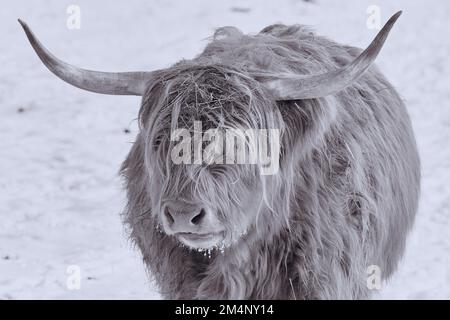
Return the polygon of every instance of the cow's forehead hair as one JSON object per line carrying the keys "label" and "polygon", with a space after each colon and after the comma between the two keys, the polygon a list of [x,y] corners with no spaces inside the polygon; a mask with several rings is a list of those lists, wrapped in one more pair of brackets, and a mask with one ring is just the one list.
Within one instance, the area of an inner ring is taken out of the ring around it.
{"label": "cow's forehead hair", "polygon": [[162,71],[153,84],[150,84],[148,91],[144,96],[139,116],[141,127],[149,127],[154,135],[158,131],[193,125],[193,121],[202,121],[205,128],[224,127],[239,127],[255,129],[260,128],[280,128],[282,124],[282,119],[277,109],[276,105],[263,85],[243,72],[228,66],[218,65],[197,65],[190,62],[186,62]]}

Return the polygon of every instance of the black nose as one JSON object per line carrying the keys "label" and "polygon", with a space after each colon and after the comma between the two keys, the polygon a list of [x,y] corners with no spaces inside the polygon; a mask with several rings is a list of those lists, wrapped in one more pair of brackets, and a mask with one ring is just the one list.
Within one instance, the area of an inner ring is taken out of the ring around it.
{"label": "black nose", "polygon": [[174,232],[193,232],[197,231],[199,227],[201,227],[202,223],[207,215],[206,210],[202,208],[200,209],[189,210],[181,208],[176,209],[166,206],[164,210],[164,218],[168,227]]}
{"label": "black nose", "polygon": [[204,209],[201,209],[200,212],[191,219],[191,223],[195,225],[199,225],[203,219],[206,214]]}

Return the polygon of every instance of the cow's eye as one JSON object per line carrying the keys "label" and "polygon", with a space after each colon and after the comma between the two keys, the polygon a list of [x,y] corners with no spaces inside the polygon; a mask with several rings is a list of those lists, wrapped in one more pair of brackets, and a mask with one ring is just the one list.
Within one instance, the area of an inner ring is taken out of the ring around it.
{"label": "cow's eye", "polygon": [[216,164],[209,164],[211,165],[207,165],[208,170],[211,174],[213,177],[217,177],[221,175],[225,174],[226,170],[226,168],[224,165]]}
{"label": "cow's eye", "polygon": [[160,146],[163,139],[162,136],[158,136],[153,140],[153,144],[152,146],[155,151],[159,149],[159,145]]}

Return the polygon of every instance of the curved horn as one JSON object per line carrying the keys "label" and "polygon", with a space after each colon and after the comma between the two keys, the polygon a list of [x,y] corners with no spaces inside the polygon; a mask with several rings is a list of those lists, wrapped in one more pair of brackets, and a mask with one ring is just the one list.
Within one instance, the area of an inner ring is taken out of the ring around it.
{"label": "curved horn", "polygon": [[33,48],[41,60],[48,69],[62,80],[74,86],[85,90],[103,94],[120,95],[136,95],[140,96],[144,94],[148,82],[152,76],[152,72],[123,72],[119,73],[94,71],[78,68],[62,61],[57,58],[44,47],[35,36],[26,23],[19,19],[18,21],[22,26]]}
{"label": "curved horn", "polygon": [[288,75],[279,77],[275,80],[270,80],[265,84],[276,93],[277,100],[293,100],[318,98],[339,92],[359,78],[371,65],[380,51],[391,29],[398,18],[403,11],[399,11],[391,17],[369,46],[352,62],[348,65],[340,69],[317,75],[307,75],[303,76],[293,75]]}

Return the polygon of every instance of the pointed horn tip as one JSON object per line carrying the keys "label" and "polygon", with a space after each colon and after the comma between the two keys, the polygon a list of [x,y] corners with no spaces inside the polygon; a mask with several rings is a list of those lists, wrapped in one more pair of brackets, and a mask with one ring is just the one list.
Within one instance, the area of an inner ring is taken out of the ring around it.
{"label": "pointed horn tip", "polygon": [[396,22],[397,19],[401,16],[402,12],[402,10],[401,10],[397,12],[389,19],[388,23],[389,22],[392,23],[392,24]]}
{"label": "pointed horn tip", "polygon": [[25,22],[19,18],[18,21],[29,38],[30,34],[31,36],[31,31],[27,24],[25,23],[27,22]]}
{"label": "pointed horn tip", "polygon": [[400,10],[390,17],[389,19],[384,25],[380,32],[379,32],[374,40],[376,42],[381,41],[381,45],[383,44],[387,37],[389,33],[400,16],[401,16],[402,12],[401,10]]}
{"label": "pointed horn tip", "polygon": [[19,18],[17,19],[20,24],[24,29],[27,28],[27,24],[22,20]]}
{"label": "pointed horn tip", "polygon": [[[37,53],[35,45],[38,45],[39,47],[39,44],[35,36],[29,27],[26,22],[25,22],[19,18],[18,21],[22,27],[30,43]],[[38,55],[40,56],[39,52]]]}

